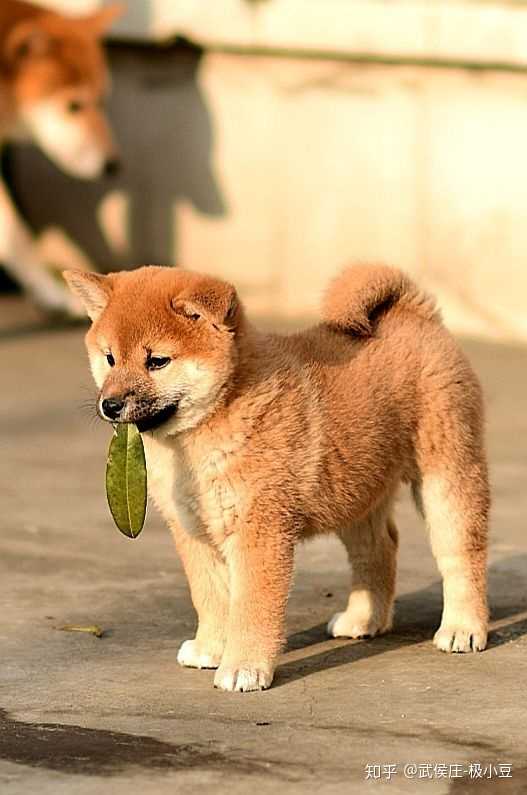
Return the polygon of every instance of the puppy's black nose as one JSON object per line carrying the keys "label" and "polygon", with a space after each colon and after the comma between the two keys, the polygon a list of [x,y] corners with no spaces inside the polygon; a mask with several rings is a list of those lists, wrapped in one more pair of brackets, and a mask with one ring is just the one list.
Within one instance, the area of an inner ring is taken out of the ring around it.
{"label": "puppy's black nose", "polygon": [[115,157],[107,160],[104,165],[104,175],[108,177],[114,177],[120,172],[121,168],[121,163],[119,159]]}
{"label": "puppy's black nose", "polygon": [[101,404],[102,412],[105,418],[112,420],[118,419],[125,405],[125,400],[112,398],[108,398],[103,400]]}

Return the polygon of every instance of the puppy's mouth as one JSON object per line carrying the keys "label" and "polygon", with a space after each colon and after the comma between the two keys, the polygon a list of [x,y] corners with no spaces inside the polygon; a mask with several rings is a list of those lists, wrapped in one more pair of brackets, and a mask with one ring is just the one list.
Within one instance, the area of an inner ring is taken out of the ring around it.
{"label": "puppy's mouth", "polygon": [[136,426],[141,433],[144,432],[156,429],[174,416],[177,411],[179,403],[175,403],[167,406],[147,416],[135,421]]}

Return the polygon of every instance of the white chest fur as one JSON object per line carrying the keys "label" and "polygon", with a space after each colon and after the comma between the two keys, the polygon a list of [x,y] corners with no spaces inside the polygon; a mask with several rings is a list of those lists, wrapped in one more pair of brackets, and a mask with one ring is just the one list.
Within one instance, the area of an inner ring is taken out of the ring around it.
{"label": "white chest fur", "polygon": [[168,522],[176,522],[191,535],[208,534],[219,542],[230,532],[241,511],[241,482],[234,476],[236,456],[231,442],[217,443],[195,449],[174,438],[161,442],[145,437],[149,485],[149,491]]}

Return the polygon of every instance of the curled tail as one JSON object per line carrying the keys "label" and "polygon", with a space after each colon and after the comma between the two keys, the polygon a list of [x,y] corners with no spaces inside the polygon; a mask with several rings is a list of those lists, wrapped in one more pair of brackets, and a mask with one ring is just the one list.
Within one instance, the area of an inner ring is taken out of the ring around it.
{"label": "curled tail", "polygon": [[439,313],[432,298],[422,291],[401,270],[381,265],[361,265],[349,266],[331,282],[323,300],[322,311],[322,318],[325,323],[340,330],[362,336],[368,336],[372,334],[375,321],[383,314],[397,305],[405,308],[426,319],[439,319]]}

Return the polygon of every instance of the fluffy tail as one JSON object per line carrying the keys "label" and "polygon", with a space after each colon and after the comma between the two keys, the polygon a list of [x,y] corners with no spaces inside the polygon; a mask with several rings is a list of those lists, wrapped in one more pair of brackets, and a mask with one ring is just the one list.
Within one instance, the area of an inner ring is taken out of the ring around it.
{"label": "fluffy tail", "polygon": [[404,306],[425,319],[439,318],[439,313],[432,298],[422,291],[400,270],[382,265],[354,265],[347,268],[331,282],[325,295],[322,307],[322,318],[325,323],[340,330],[362,336],[368,336],[372,334],[375,321],[383,314],[396,305]]}

